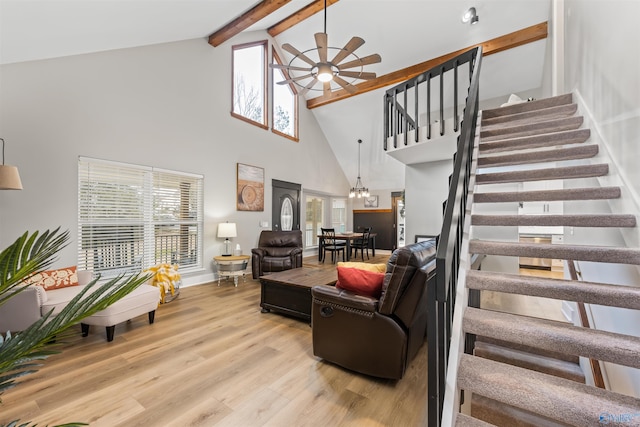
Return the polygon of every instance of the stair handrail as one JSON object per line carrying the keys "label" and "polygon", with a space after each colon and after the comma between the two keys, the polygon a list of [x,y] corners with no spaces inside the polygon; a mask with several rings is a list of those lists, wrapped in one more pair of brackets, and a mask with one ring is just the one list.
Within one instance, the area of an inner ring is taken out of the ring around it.
{"label": "stair handrail", "polygon": [[[454,120],[453,129],[455,133],[459,130],[458,107],[458,66],[469,63],[469,75],[471,80],[474,60],[477,48],[473,48],[414,77],[387,90],[384,96],[384,141],[383,146],[384,150],[388,151],[388,139],[393,136],[393,147],[398,148],[398,135],[403,133],[404,145],[408,145],[408,131],[415,130],[414,137],[416,143],[419,138],[419,122],[420,100],[426,100],[426,115],[427,139],[431,139],[431,80],[440,76],[439,115],[440,135],[445,135],[444,104],[444,74],[453,70],[453,112]],[[410,112],[411,108],[408,104],[408,92],[413,88],[415,92],[414,97],[413,113]],[[419,86],[426,83],[426,97],[419,97]]]}
{"label": "stair handrail", "polygon": [[[599,361],[595,359],[589,358],[589,362],[595,387],[606,389],[604,379]],[[587,328],[591,328],[584,302],[576,301],[581,326]],[[581,275],[577,268],[574,260],[566,260],[569,273],[571,280],[576,281],[581,281]]]}
{"label": "stair handrail", "polygon": [[482,57],[482,47],[478,46],[449,61],[455,70],[462,57],[469,62],[470,70],[469,88],[464,110],[464,114],[457,143],[457,151],[455,155],[453,172],[450,178],[450,187],[444,210],[443,222],[436,254],[436,286],[429,289],[427,298],[428,310],[427,338],[428,352],[428,426],[441,426],[446,384],[446,377],[456,292],[467,199],[472,170],[473,153],[477,119],[479,111],[479,80]]}

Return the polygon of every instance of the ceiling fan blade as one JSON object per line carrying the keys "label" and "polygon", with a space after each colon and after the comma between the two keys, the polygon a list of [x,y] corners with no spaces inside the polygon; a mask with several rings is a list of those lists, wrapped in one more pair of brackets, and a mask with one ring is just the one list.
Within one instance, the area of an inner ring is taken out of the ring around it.
{"label": "ceiling fan blade", "polygon": [[316,63],[304,54],[291,45],[287,43],[286,43],[282,45],[282,49],[301,59],[302,60],[312,66],[316,66]]}
{"label": "ceiling fan blade", "polygon": [[326,33],[317,33],[314,35],[316,43],[318,49],[319,63],[327,63],[327,56],[328,38]]}
{"label": "ceiling fan blade", "polygon": [[343,47],[343,49],[338,52],[331,62],[336,65],[361,46],[365,43],[364,39],[359,37],[355,36]]}
{"label": "ceiling fan blade", "polygon": [[303,96],[318,82],[317,78],[314,77],[310,83],[308,84],[303,88],[301,90],[299,93],[299,96]]}
{"label": "ceiling fan blade", "polygon": [[329,97],[331,93],[331,86],[330,82],[323,82],[323,96],[325,97]]}
{"label": "ceiling fan blade", "polygon": [[349,77],[366,80],[373,79],[377,78],[376,77],[376,73],[370,72],[366,72],[346,71],[341,71],[339,72],[340,76]]}
{"label": "ceiling fan blade", "polygon": [[351,84],[338,76],[334,76],[334,80],[343,88],[348,92],[352,94],[358,91],[357,87]]}
{"label": "ceiling fan blade", "polygon": [[277,84],[282,85],[296,82],[297,81],[302,80],[313,76],[310,73],[308,74],[296,77],[294,77],[277,82]]}
{"label": "ceiling fan blade", "polygon": [[275,69],[282,69],[292,71],[311,71],[311,67],[301,67],[293,66],[282,64],[269,64],[269,67]]}
{"label": "ceiling fan blade", "polygon": [[338,68],[340,70],[351,68],[358,66],[368,65],[381,62],[381,58],[379,54],[373,54],[368,56],[361,58],[339,65]]}

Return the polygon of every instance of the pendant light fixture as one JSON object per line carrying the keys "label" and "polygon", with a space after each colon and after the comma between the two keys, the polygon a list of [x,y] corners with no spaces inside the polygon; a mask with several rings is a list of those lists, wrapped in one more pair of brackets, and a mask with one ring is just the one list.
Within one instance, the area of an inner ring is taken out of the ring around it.
{"label": "pendant light fixture", "polygon": [[0,190],[21,190],[23,189],[19,174],[17,167],[4,164],[4,148],[5,142],[3,138],[0,138],[2,142],[2,163],[0,166]]}
{"label": "pendant light fixture", "polygon": [[362,143],[362,139],[358,139],[358,174],[355,186],[350,189],[349,198],[353,198],[355,197],[360,198],[365,197],[369,197],[369,193],[368,188],[365,188],[361,180],[360,173],[360,147]]}

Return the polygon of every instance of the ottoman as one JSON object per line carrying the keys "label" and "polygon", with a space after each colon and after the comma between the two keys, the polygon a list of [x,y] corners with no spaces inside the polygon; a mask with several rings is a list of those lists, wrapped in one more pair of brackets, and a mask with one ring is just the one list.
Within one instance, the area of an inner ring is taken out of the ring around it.
{"label": "ottoman", "polygon": [[148,313],[149,324],[154,323],[155,311],[159,303],[160,296],[158,288],[154,286],[146,284],[142,284],[129,294],[125,296],[108,307],[82,320],[81,326],[83,338],[88,335],[90,326],[102,326],[106,327],[106,331],[107,341],[112,342],[114,335],[115,325],[146,313]]}

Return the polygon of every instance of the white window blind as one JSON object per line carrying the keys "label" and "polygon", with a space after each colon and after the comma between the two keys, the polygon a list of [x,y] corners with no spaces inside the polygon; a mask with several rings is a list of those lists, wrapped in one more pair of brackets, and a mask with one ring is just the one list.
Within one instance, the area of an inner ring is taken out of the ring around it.
{"label": "white window blind", "polygon": [[78,166],[78,267],[102,273],[103,277],[137,271],[159,263],[178,263],[182,272],[202,268],[203,194],[203,176],[81,157]]}

